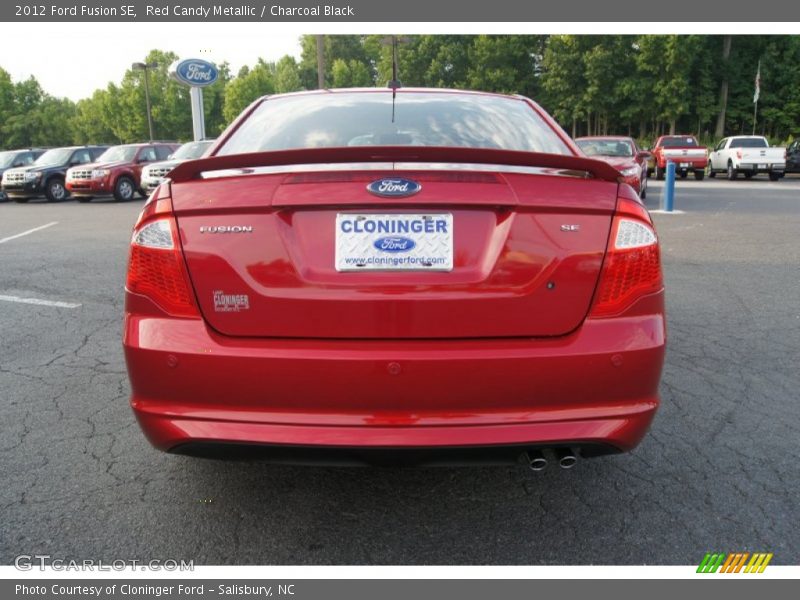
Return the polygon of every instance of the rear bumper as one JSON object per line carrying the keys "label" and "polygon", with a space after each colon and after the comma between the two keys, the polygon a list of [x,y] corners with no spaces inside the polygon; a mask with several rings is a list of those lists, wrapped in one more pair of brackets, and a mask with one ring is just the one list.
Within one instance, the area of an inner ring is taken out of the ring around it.
{"label": "rear bumper", "polygon": [[786,171],[786,167],[785,163],[777,163],[773,164],[767,163],[740,163],[737,170],[745,172],[758,173],[783,173]]}
{"label": "rear bumper", "polygon": [[128,294],[124,346],[132,389],[131,406],[145,434],[157,449],[180,451],[188,445],[205,442],[352,449],[442,449],[488,447],[601,446],[623,451],[635,447],[648,430],[658,405],[658,387],[664,355],[663,293],[641,300],[622,317],[588,321],[570,336],[548,339],[413,341],[365,341],[233,339],[213,333],[202,321],[146,315],[148,300]]}
{"label": "rear bumper", "polygon": [[708,162],[707,158],[691,159],[685,159],[677,157],[670,157],[667,159],[663,159],[658,162],[660,169],[666,169],[667,161],[675,163],[676,171],[685,171],[704,170],[707,166]]}

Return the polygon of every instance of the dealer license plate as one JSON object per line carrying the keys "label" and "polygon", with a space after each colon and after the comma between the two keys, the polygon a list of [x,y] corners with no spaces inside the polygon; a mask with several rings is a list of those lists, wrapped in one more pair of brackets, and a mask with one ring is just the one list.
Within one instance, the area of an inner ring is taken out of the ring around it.
{"label": "dealer license plate", "polygon": [[369,270],[398,271],[449,271],[453,269],[453,215],[448,213],[399,214],[338,213],[336,218],[335,247],[335,267],[337,271],[365,271]]}

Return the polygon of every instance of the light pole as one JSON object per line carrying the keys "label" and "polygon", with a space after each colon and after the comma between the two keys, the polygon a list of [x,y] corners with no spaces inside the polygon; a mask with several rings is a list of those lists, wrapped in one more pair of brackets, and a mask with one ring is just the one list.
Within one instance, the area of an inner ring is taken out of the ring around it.
{"label": "light pole", "polygon": [[132,70],[140,70],[144,71],[145,93],[146,98],[147,116],[149,132],[149,141],[153,141],[154,137],[149,90],[149,85],[148,70],[157,67],[157,63],[136,62],[132,64]]}
{"label": "light pole", "polygon": [[325,89],[325,70],[324,47],[324,35],[316,35],[317,66],[318,76],[318,89]]}

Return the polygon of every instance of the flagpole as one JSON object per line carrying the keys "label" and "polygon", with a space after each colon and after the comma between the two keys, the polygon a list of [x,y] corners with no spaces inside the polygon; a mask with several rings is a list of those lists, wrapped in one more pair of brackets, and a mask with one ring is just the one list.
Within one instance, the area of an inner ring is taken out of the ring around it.
{"label": "flagpole", "polygon": [[758,100],[756,100],[755,103],[754,113],[753,124],[753,130],[752,135],[755,135],[756,131],[756,122],[757,114]]}
{"label": "flagpole", "polygon": [[754,111],[753,124],[752,135],[755,135],[756,131],[757,115],[758,102],[760,95],[760,59],[759,59],[757,71],[755,84],[754,103]]}

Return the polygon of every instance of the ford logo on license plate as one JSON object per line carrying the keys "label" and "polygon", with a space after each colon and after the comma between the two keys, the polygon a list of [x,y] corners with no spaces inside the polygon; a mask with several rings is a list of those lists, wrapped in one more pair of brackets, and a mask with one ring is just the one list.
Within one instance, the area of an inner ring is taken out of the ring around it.
{"label": "ford logo on license plate", "polygon": [[413,180],[401,178],[384,178],[372,182],[367,186],[367,190],[372,194],[383,197],[405,197],[413,195],[419,192],[422,188],[421,184]]}
{"label": "ford logo on license plate", "polygon": [[394,236],[390,237],[382,237],[374,241],[373,245],[378,251],[393,253],[401,253],[408,252],[415,248],[416,244],[412,239],[399,236]]}

